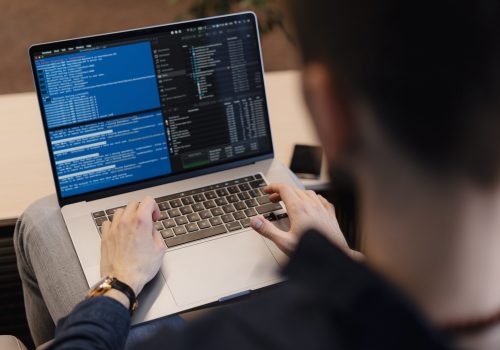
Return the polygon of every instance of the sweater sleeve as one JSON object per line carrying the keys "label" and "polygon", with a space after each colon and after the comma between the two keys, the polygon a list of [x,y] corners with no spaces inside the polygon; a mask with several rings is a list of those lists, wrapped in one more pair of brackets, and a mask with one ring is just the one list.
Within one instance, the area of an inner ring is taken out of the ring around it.
{"label": "sweater sleeve", "polygon": [[102,296],[86,300],[77,305],[69,315],[59,321],[54,340],[48,349],[54,350],[71,349],[91,349],[108,350],[123,349],[127,338],[130,327],[130,313],[125,307],[115,300],[107,297]]}

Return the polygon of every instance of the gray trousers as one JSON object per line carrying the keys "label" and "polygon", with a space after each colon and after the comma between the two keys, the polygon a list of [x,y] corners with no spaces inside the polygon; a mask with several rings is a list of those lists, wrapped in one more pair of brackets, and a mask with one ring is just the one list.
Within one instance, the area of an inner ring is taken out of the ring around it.
{"label": "gray trousers", "polygon": [[22,283],[28,323],[35,345],[38,346],[53,338],[56,324],[58,320],[68,314],[76,304],[83,300],[85,293],[89,289],[65,224],[62,217],[56,196],[52,195],[41,199],[29,206],[19,219],[15,227],[14,240],[18,267]]}
{"label": "gray trousers", "polygon": [[[27,318],[31,334],[37,347],[53,338],[57,321],[68,314],[84,297],[89,288],[60,211],[56,196],[52,195],[41,199],[30,205],[18,220],[15,228],[14,241],[18,266],[22,282]],[[159,328],[177,330],[184,328],[186,323],[180,316],[168,316],[145,324],[134,326],[127,337],[126,349],[132,349],[152,332]]]}

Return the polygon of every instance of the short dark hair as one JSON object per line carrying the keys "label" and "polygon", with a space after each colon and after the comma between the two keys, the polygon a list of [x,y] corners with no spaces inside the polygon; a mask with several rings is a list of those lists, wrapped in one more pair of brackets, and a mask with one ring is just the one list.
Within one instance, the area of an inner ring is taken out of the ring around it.
{"label": "short dark hair", "polygon": [[395,0],[288,0],[304,61],[321,61],[329,65],[341,85],[350,93],[362,98],[369,103],[385,133],[403,150],[426,165],[446,172],[459,172],[481,184],[496,185],[500,169],[500,0],[415,1]]}

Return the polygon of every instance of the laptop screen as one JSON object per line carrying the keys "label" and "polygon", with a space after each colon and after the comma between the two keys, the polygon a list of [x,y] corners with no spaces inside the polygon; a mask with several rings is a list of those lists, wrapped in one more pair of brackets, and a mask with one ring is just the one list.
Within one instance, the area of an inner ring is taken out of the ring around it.
{"label": "laptop screen", "polygon": [[208,167],[272,152],[258,35],[254,16],[248,13],[68,41],[57,43],[57,49],[39,46],[46,51],[33,52],[32,56],[49,148],[60,196],[64,198]]}

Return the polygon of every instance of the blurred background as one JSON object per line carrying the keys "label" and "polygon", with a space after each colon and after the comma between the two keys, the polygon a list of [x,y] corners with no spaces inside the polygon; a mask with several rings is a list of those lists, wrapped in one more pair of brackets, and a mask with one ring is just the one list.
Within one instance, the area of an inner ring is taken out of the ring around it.
{"label": "blurred background", "polygon": [[0,75],[0,94],[30,91],[34,91],[27,50],[31,44],[147,26],[158,25],[180,20],[247,10],[255,11],[259,16],[265,67],[267,71],[281,70],[297,68],[299,62],[287,19],[282,0],[110,0],[43,0],[0,0]]}

